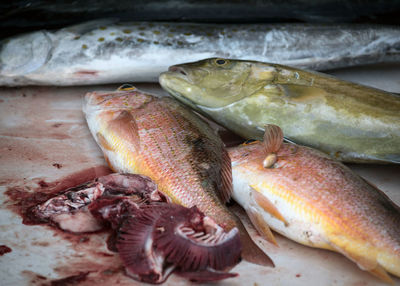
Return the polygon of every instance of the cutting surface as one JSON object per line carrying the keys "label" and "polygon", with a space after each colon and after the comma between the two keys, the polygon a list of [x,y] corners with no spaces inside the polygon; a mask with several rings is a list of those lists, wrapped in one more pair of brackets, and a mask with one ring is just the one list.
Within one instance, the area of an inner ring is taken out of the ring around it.
{"label": "cutting surface", "polygon": [[[48,87],[0,88],[0,264],[1,285],[47,285],[53,282],[86,285],[133,285],[140,284],[125,276],[121,262],[117,254],[109,251],[106,246],[107,232],[93,234],[77,235],[65,233],[48,226],[23,224],[21,215],[17,212],[24,206],[13,205],[26,194],[58,189],[76,184],[108,172],[101,152],[89,132],[81,109],[83,96],[87,91],[100,90],[115,90],[117,85],[107,86],[62,88]],[[217,284],[225,285],[385,285],[341,255],[329,251],[314,249],[300,245],[276,234],[279,247],[275,247],[262,239],[249,224],[243,213],[241,215],[253,236],[275,262],[276,268],[266,268],[243,262],[236,266],[232,271],[239,273],[239,277],[223,281]],[[368,165],[349,165],[352,169],[386,193],[396,204],[400,205],[400,166]],[[139,89],[159,94],[165,94],[158,85],[138,84]],[[167,281],[166,285],[187,285],[187,281],[173,275]],[[400,283],[400,279],[395,278],[396,285]]]}

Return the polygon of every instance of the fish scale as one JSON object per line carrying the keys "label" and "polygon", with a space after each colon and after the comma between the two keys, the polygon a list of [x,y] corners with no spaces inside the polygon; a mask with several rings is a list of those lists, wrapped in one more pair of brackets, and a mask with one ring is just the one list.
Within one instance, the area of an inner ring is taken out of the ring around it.
{"label": "fish scale", "polygon": [[[358,264],[362,269],[367,270],[387,282],[391,281],[385,270],[400,277],[400,215],[399,208],[377,189],[352,172],[347,167],[316,150],[298,145],[295,152],[290,151],[294,144],[283,144],[276,154],[277,160],[274,166],[270,168],[264,168],[263,161],[266,155],[263,143],[258,142],[250,145],[230,148],[229,153],[232,160],[234,184],[234,190],[233,197],[245,208],[249,215],[253,212],[262,217],[256,223],[266,224],[278,232],[300,243],[310,246],[333,250],[341,253]],[[252,197],[249,187],[253,187],[255,191],[268,200],[273,203],[288,224],[284,224],[258,201]]]}
{"label": "fish scale", "polygon": [[211,218],[227,231],[236,227],[240,232],[244,259],[258,264],[271,266],[273,263],[268,256],[254,244],[241,223],[234,215],[229,212],[222,199],[226,200],[231,191],[231,167],[229,157],[222,141],[207,124],[196,115],[187,110],[172,98],[157,98],[135,90],[104,93],[88,93],[85,98],[84,110],[90,131],[101,148],[107,162],[113,170],[118,172],[137,173],[150,177],[158,186],[159,190],[168,195],[173,201],[186,207],[196,206],[207,216]]}
{"label": "fish scale", "polygon": [[368,87],[340,80],[325,74],[307,71],[281,65],[259,62],[219,58],[212,58],[200,61],[172,66],[169,71],[161,74],[159,79],[161,86],[175,98],[205,116],[246,139],[261,139],[264,133],[264,127],[268,124],[275,124],[281,127],[289,141],[318,149],[341,161],[348,162],[375,163],[400,163],[400,96]]}
{"label": "fish scale", "polygon": [[[196,169],[203,161],[207,161],[217,169],[210,173],[217,177],[219,160],[210,157],[218,158],[218,151],[211,151],[215,148],[222,150],[223,146],[219,139],[204,139],[203,132],[198,128],[205,128],[205,124],[197,119],[189,118],[186,111],[170,99],[148,101],[145,106],[133,106],[138,109],[134,114],[138,128],[140,138],[141,154],[134,159],[128,159],[127,150],[119,137],[115,134],[111,144],[116,146],[122,156],[126,166],[112,166],[117,170],[130,170],[147,175],[152,178],[157,178],[160,189],[169,195],[177,202],[190,207],[195,203],[204,203],[203,210],[207,215],[212,215],[220,209],[222,210],[217,218],[221,224],[231,227],[235,224],[230,216],[223,212],[227,212],[217,197],[210,189],[205,196],[204,180],[212,189],[213,183],[206,180],[220,180],[216,178],[202,178],[196,173]],[[191,157],[191,142],[187,142],[188,138],[195,141],[199,138],[205,140],[208,152],[202,157],[195,158]],[[103,122],[101,128],[104,137],[111,136],[112,132],[106,130],[107,125]],[[113,108],[112,101],[102,103],[104,108]],[[128,103],[115,98],[114,104]],[[209,130],[205,132],[209,135],[213,131]],[[186,191],[189,184],[190,194]]]}
{"label": "fish scale", "polygon": [[[174,116],[172,112],[165,112],[164,108],[159,108],[158,104],[155,104],[150,114],[147,109],[145,114],[137,116],[142,117],[140,121],[138,119],[139,129],[145,131],[148,135],[141,137],[143,144],[149,147],[143,154],[150,169],[150,173],[158,173],[165,174],[164,179],[172,181],[165,184],[176,186],[174,191],[167,191],[168,194],[177,201],[179,200],[186,205],[190,204],[189,200],[195,197],[201,197],[202,189],[199,193],[198,183],[192,173],[193,167],[191,163],[183,158],[172,158],[173,153],[177,154],[181,153],[176,150],[182,150],[188,148],[183,142],[181,138],[177,138],[177,134],[173,132],[168,127],[176,124],[182,130],[188,130],[192,129],[190,124],[185,124]],[[184,187],[187,182],[192,186],[191,197],[187,198]],[[178,169],[183,175],[182,177],[172,176]],[[161,158],[154,157],[154,154],[160,154]],[[169,139],[175,141],[169,144]],[[160,140],[160,134],[164,140]]]}

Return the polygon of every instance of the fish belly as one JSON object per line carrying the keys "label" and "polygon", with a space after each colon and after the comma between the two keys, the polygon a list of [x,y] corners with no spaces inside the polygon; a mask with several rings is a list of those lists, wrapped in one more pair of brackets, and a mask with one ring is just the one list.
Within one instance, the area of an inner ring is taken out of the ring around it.
{"label": "fish belly", "polygon": [[318,216],[312,213],[307,213],[301,205],[296,206],[295,200],[291,201],[276,195],[266,189],[262,189],[262,195],[275,205],[275,206],[284,217],[286,224],[265,210],[259,205],[252,198],[248,180],[241,178],[240,172],[233,170],[233,198],[245,209],[247,213],[252,212],[258,213],[270,228],[288,238],[304,245],[326,249],[333,249],[327,242],[324,231],[321,227]]}

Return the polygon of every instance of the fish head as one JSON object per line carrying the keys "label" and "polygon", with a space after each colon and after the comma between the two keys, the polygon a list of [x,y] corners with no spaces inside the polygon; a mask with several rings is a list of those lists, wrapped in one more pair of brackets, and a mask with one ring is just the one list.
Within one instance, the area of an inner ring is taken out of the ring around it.
{"label": "fish head", "polygon": [[85,97],[84,112],[87,114],[98,111],[124,111],[122,110],[132,111],[141,107],[145,104],[153,100],[155,98],[148,94],[142,93],[134,88],[131,90],[126,91],[122,90],[114,92],[95,92],[87,93]]}
{"label": "fish head", "polygon": [[196,62],[170,66],[169,71],[161,74],[159,80],[162,87],[179,100],[192,107],[199,106],[214,108],[222,107],[228,105],[251,95],[273,80],[275,76],[274,69],[267,64],[248,61],[235,60],[219,58],[211,58]]}
{"label": "fish head", "polygon": [[86,94],[83,109],[89,126],[93,134],[97,137],[101,145],[108,150],[112,150],[114,148],[108,144],[97,134],[103,127],[107,129],[112,129],[114,133],[118,131],[120,138],[125,138],[134,144],[136,149],[140,148],[137,145],[139,140],[137,127],[135,119],[135,115],[140,109],[155,98],[149,94],[145,94],[135,89],[127,91],[119,90],[115,92],[93,92]]}
{"label": "fish head", "polygon": [[53,47],[53,43],[49,34],[45,31],[36,31],[38,32],[31,33],[21,36],[4,40],[0,45],[0,76],[14,77],[26,75],[34,72],[44,66],[48,61],[50,59]]}

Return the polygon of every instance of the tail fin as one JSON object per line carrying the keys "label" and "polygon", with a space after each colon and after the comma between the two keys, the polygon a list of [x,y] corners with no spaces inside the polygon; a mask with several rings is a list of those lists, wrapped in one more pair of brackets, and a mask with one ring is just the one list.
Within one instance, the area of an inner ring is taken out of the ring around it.
{"label": "tail fin", "polygon": [[[242,247],[242,258],[247,261],[256,264],[260,265],[265,266],[275,267],[275,265],[271,258],[254,242],[245,228],[243,224],[237,216],[235,215],[236,220],[236,224],[239,230]],[[230,207],[230,209],[234,209],[233,213],[238,213],[241,208],[237,205],[233,206],[235,207]]]}
{"label": "tail fin", "polygon": [[245,228],[241,222],[237,222],[240,234],[240,238],[242,243],[242,255],[243,259],[249,262],[260,265],[265,266],[275,267],[275,265],[271,258],[259,248],[251,238]]}

